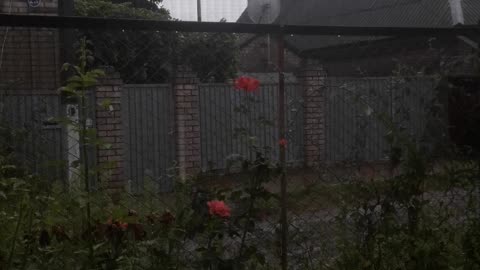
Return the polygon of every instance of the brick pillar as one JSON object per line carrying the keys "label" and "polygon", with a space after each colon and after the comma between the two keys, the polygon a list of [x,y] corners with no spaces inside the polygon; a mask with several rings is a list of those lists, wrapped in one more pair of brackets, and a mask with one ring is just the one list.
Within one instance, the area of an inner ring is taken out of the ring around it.
{"label": "brick pillar", "polygon": [[174,80],[175,106],[176,140],[176,157],[178,164],[180,178],[190,175],[200,172],[201,163],[200,142],[200,123],[198,77],[189,67],[181,66],[177,68]]}
{"label": "brick pillar", "polygon": [[123,83],[118,73],[109,73],[107,76],[101,79],[95,91],[96,109],[96,117],[95,122],[98,138],[104,146],[101,145],[97,150],[97,162],[102,171],[99,175],[101,181],[107,181],[109,189],[116,190],[123,189],[125,184],[124,171],[124,146],[122,126],[121,107],[121,88]]}
{"label": "brick pillar", "polygon": [[303,85],[304,93],[304,160],[306,167],[314,167],[319,166],[324,159],[325,155],[325,83],[326,73],[318,62],[313,60],[305,60],[301,71],[298,77]]}

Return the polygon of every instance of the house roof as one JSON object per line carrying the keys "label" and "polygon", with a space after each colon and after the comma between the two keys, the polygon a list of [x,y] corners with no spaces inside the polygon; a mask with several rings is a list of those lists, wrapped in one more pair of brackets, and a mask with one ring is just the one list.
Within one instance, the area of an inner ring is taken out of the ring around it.
{"label": "house roof", "polygon": [[465,16],[465,24],[468,25],[480,24],[480,1],[476,0],[464,0],[463,3],[463,9]]}
{"label": "house roof", "polygon": [[[276,23],[296,25],[350,26],[369,27],[451,27],[454,23],[451,2],[461,1],[464,24],[478,24],[480,19],[480,0],[284,0],[282,11]],[[297,51],[302,51],[353,43],[358,41],[375,40],[382,39],[382,37],[373,37],[369,38],[352,36],[346,37],[331,36],[324,37],[289,36],[286,41],[292,46],[296,47]],[[238,21],[249,23],[249,18],[245,11]]]}
{"label": "house roof", "polygon": [[279,22],[286,24],[341,26],[373,26],[386,27],[390,26],[415,27],[431,27],[452,26],[452,21],[449,0],[337,0],[333,1],[329,0],[285,0],[282,14],[279,19]]}
{"label": "house roof", "polygon": [[254,23],[248,15],[248,13],[247,9],[245,9],[240,16],[237,21],[237,23]]}

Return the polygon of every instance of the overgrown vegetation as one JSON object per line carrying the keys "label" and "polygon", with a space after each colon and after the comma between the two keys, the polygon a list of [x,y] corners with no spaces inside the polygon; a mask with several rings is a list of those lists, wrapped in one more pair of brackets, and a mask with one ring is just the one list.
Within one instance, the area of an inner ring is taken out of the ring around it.
{"label": "overgrown vegetation", "polygon": [[78,121],[64,120],[65,124],[71,126],[79,134],[83,158],[69,168],[76,171],[77,175],[68,184],[51,182],[22,168],[13,155],[15,151],[9,139],[15,134],[8,128],[2,129],[2,143],[0,149],[0,225],[0,269],[204,269],[250,269],[259,268],[266,264],[265,256],[248,240],[255,227],[255,218],[263,202],[270,200],[270,194],[263,187],[264,183],[271,181],[278,169],[259,149],[255,160],[243,162],[243,172],[250,175],[250,182],[235,190],[201,191],[189,182],[176,182],[174,196],[161,196],[154,190],[155,182],[145,187],[145,192],[140,197],[125,193],[114,201],[101,181],[92,187],[92,177],[103,173],[103,168],[91,167],[87,159],[86,146],[108,147],[96,138],[96,131],[86,125],[87,92],[103,74],[102,70],[88,68],[93,58],[86,39],[82,39],[77,53],[78,61],[76,65],[65,64],[64,68],[72,72],[61,91],[79,104],[80,116]]}
{"label": "overgrown vegetation", "polygon": [[[478,210],[480,199],[476,191],[478,187],[477,164],[466,162],[456,163],[452,162],[439,166],[442,168],[434,168],[434,164],[426,163],[417,148],[409,147],[401,151],[403,172],[380,185],[361,182],[357,182],[354,195],[343,198],[344,205],[342,213],[339,217],[342,222],[343,231],[339,236],[339,256],[333,261],[334,269],[396,269],[478,269],[478,257],[472,251],[478,249],[478,228],[472,229],[472,224],[478,223]],[[428,179],[445,183],[435,189],[428,189]]]}

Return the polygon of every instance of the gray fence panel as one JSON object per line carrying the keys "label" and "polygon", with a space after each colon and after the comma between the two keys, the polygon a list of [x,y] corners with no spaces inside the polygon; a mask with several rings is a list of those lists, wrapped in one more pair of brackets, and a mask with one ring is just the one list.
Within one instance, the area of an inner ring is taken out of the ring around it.
{"label": "gray fence panel", "polygon": [[[255,158],[248,137],[254,138],[256,145],[266,151],[271,159],[278,159],[278,127],[277,123],[278,97],[278,84],[263,84],[255,93],[249,94],[234,89],[230,84],[200,84],[200,97],[201,137],[202,170],[206,171],[229,168],[228,160],[238,157],[249,158]],[[302,95],[297,84],[286,84],[286,100],[287,138],[288,142],[287,155],[288,162],[295,164],[301,163],[303,159],[303,118]],[[241,112],[242,105],[248,105],[246,113]],[[249,136],[240,136],[244,132]]]}
{"label": "gray fence panel", "polygon": [[172,180],[168,172],[175,164],[174,110],[173,93],[170,85],[162,84],[154,85],[124,85],[122,94],[124,134],[126,148],[125,155],[125,165],[126,174],[130,182],[130,186],[133,192],[141,192],[146,185],[145,180],[149,179],[151,182],[156,184],[161,191],[170,191],[173,186]]}
{"label": "gray fence panel", "polygon": [[429,110],[435,97],[434,87],[435,87],[433,78],[429,80],[417,78],[407,78],[409,79],[397,80],[392,80],[392,102],[393,104],[392,117],[395,123],[405,129],[410,137],[415,139],[417,144],[421,141],[425,133],[429,116]]}
{"label": "gray fence panel", "polygon": [[379,119],[380,115],[407,129],[412,138],[418,141],[424,134],[428,119],[428,111],[434,96],[434,82],[432,78],[427,77],[397,78],[387,77],[385,78],[328,78],[326,82],[326,95],[327,99],[326,110],[326,161],[346,161],[350,160],[365,161],[379,161],[387,159],[390,146],[385,138],[388,131],[385,121]]}
{"label": "gray fence panel", "polygon": [[65,135],[62,125],[58,123],[64,116],[64,110],[59,96],[55,95],[16,95],[0,93],[0,123],[16,135],[11,138],[13,142],[6,142],[13,145],[15,155],[22,165],[34,173],[38,173],[52,181],[57,180],[66,180],[66,175],[67,165],[65,161],[66,158]]}

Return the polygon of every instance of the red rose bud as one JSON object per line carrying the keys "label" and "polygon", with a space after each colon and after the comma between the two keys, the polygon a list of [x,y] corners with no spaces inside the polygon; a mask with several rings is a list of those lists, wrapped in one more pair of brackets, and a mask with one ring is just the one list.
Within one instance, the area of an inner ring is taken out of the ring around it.
{"label": "red rose bud", "polygon": [[169,225],[175,221],[175,217],[171,212],[167,211],[161,216],[160,221],[160,222],[166,225]]}

